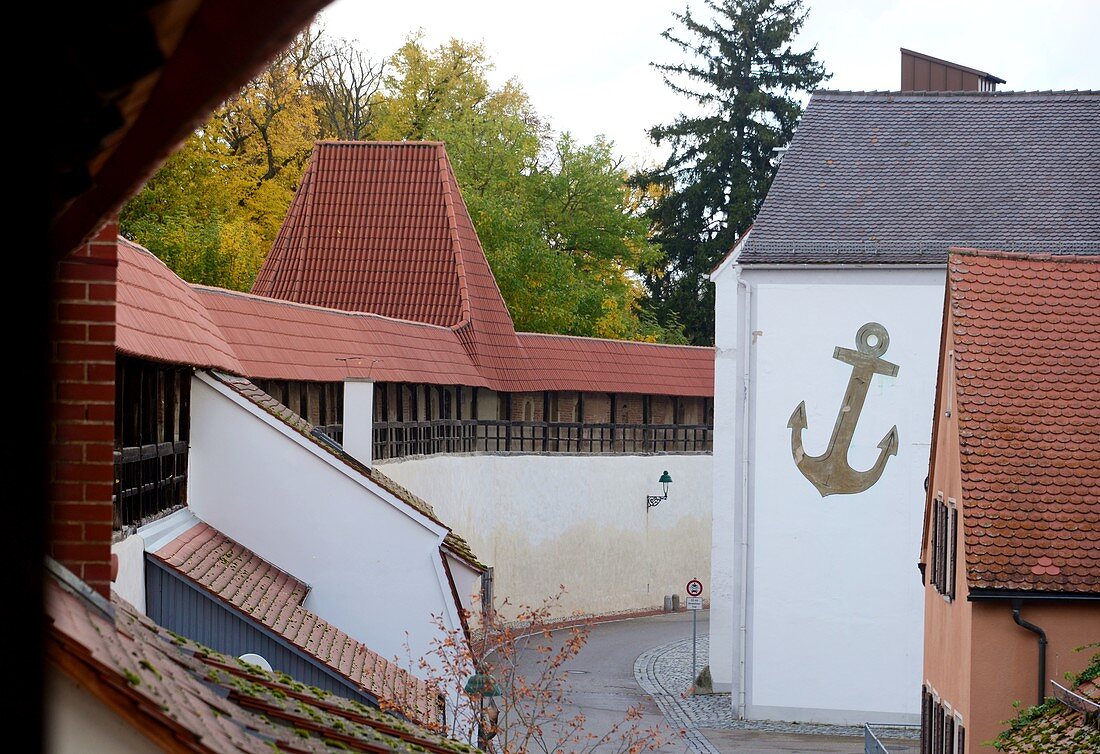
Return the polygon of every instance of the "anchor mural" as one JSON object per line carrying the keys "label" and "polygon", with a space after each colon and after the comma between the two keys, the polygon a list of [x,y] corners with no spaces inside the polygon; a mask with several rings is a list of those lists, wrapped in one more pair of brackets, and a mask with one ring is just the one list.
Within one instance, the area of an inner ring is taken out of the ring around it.
{"label": "anchor mural", "polygon": [[873,375],[880,374],[893,377],[898,374],[899,366],[880,358],[889,348],[889,336],[885,326],[869,321],[856,332],[856,350],[836,346],[832,357],[853,367],[828,448],[820,456],[811,456],[805,453],[802,443],[802,433],[808,426],[804,401],[794,410],[787,425],[792,431],[791,445],[794,459],[799,470],[817,489],[823,497],[834,494],[852,494],[864,491],[874,485],[882,475],[890,456],[896,455],[899,446],[897,427],[893,426],[877,446],[881,451],[875,464],[867,471],[857,471],[848,464],[848,451]]}

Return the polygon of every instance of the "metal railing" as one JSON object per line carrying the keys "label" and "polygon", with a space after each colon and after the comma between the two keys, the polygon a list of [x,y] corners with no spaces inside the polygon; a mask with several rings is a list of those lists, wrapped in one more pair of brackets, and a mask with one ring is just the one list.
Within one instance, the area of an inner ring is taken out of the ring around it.
{"label": "metal railing", "polygon": [[495,420],[477,420],[439,420],[408,422],[376,422],[373,428],[373,458],[380,459],[447,453],[551,453],[596,454],[697,453],[712,452],[713,428],[709,425],[602,424]]}
{"label": "metal railing", "polygon": [[864,754],[915,754],[920,751],[920,725],[896,725],[874,724],[866,723],[864,727]]}
{"label": "metal railing", "polygon": [[176,441],[121,448],[114,451],[114,525],[116,529],[135,524],[150,516],[181,504],[185,502],[188,454],[188,442]]}

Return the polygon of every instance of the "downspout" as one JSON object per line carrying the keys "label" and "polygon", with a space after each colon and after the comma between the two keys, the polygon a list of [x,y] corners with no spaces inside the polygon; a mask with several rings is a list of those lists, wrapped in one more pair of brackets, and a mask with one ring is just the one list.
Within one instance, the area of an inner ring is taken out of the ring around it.
{"label": "downspout", "polygon": [[750,374],[752,326],[751,317],[751,288],[738,273],[738,284],[744,291],[743,343],[742,390],[742,450],[740,528],[739,552],[740,558],[739,581],[739,651],[737,715],[739,719],[745,719],[747,714],[747,694],[746,690],[747,674],[747,603],[748,569],[749,473],[750,469],[749,428],[750,392],[749,388]]}
{"label": "downspout", "polygon": [[1013,599],[1012,604],[1013,619],[1015,623],[1038,636],[1038,693],[1036,705],[1042,705],[1045,699],[1046,676],[1046,652],[1048,641],[1044,630],[1038,626],[1029,622],[1021,617],[1022,599]]}

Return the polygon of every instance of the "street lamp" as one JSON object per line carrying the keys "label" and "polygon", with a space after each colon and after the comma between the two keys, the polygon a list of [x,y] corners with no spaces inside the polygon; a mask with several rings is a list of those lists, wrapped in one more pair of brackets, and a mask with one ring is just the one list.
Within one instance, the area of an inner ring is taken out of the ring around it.
{"label": "street lamp", "polygon": [[[478,697],[478,748],[487,751],[488,742],[497,735],[498,730],[497,723],[499,712],[493,698],[502,695],[500,688],[489,674],[478,672],[469,678],[464,687],[464,692],[468,695]],[[485,697],[489,697],[489,705],[485,706]]]}
{"label": "street lamp", "polygon": [[668,497],[668,485],[673,481],[667,470],[665,470],[658,481],[662,485],[663,491],[663,495],[646,495],[647,510],[658,505]]}

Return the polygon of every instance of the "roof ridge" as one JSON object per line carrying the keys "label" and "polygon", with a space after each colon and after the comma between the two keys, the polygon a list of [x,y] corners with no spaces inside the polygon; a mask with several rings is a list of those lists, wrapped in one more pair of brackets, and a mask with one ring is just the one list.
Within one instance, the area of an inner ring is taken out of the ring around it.
{"label": "roof ridge", "polygon": [[459,321],[451,325],[452,329],[460,329],[467,323],[472,321],[472,307],[466,273],[461,240],[459,234],[454,203],[450,189],[450,171],[449,160],[444,146],[440,143],[436,150],[439,176],[456,272],[460,305],[460,317]]}
{"label": "roof ridge", "polygon": [[622,344],[629,346],[639,345],[644,346],[653,346],[673,348],[689,348],[701,350],[714,350],[714,346],[700,346],[689,344],[679,344],[609,338],[593,336],[584,336],[556,333],[520,332],[516,332],[516,336],[529,336],[565,339],[583,341],[595,341]]}
{"label": "roof ridge", "polygon": [[445,145],[445,141],[429,140],[356,140],[330,139],[321,139],[314,142],[314,146],[338,146],[371,147],[375,146],[384,147],[436,147]]}
{"label": "roof ridge", "polygon": [[983,98],[1016,98],[1046,96],[1059,96],[1084,95],[1089,97],[1100,95],[1100,90],[1091,89],[1037,90],[1013,90],[981,91],[965,90],[941,91],[865,90],[817,89],[812,92],[812,97],[843,98],[858,96],[865,97],[869,96],[903,98],[962,98],[966,97]]}
{"label": "roof ridge", "polygon": [[1064,263],[1070,262],[1100,264],[1100,254],[1059,254],[1047,252],[1036,252],[967,247],[953,247],[948,248],[949,255],[958,256],[966,256],[988,258],[1011,259]]}
{"label": "roof ridge", "polygon": [[287,299],[281,299],[243,291],[237,291],[220,287],[194,283],[186,283],[191,287],[200,292],[231,297],[253,299],[273,304],[306,309],[344,316],[376,319],[380,320],[424,327],[442,331],[450,331],[453,327],[434,324],[416,320],[408,320],[370,312],[352,311],[299,302]]}

